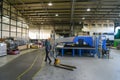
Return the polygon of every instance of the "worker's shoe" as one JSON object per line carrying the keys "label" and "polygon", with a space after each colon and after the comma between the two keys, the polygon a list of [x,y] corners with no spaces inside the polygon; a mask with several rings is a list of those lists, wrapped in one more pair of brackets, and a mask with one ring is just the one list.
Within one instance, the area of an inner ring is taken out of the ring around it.
{"label": "worker's shoe", "polygon": [[52,61],[49,61],[49,63],[50,65]]}
{"label": "worker's shoe", "polygon": [[47,62],[47,60],[43,60],[46,62]]}

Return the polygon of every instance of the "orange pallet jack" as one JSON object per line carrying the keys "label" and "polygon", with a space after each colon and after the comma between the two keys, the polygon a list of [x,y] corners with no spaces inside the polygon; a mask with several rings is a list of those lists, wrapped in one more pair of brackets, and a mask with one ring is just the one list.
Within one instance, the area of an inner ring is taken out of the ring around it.
{"label": "orange pallet jack", "polygon": [[[63,64],[60,63],[60,59],[57,58],[57,57],[59,53],[56,49],[55,47],[55,43],[54,43],[54,47],[53,47],[52,51],[50,51],[51,54],[54,59],[54,66],[60,68],[72,71],[77,68],[77,67],[69,65]],[[55,40],[53,41],[55,42]]]}
{"label": "orange pallet jack", "polygon": [[60,64],[60,59],[56,58],[54,64],[54,66],[60,68],[72,71],[75,69],[77,68],[74,66],[72,66],[64,64]]}

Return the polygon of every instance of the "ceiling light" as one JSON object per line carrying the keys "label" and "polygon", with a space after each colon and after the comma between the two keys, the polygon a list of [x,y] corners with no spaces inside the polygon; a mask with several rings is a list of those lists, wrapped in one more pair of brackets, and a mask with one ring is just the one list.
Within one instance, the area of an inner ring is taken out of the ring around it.
{"label": "ceiling light", "polygon": [[87,11],[91,11],[90,7],[89,9],[88,7]]}
{"label": "ceiling light", "polygon": [[57,14],[55,14],[55,16],[60,16]]}
{"label": "ceiling light", "polygon": [[85,17],[83,17],[82,20],[85,20]]}
{"label": "ceiling light", "polygon": [[50,2],[49,1],[48,6],[51,6],[54,5]]}
{"label": "ceiling light", "polygon": [[43,22],[40,23],[43,24]]}

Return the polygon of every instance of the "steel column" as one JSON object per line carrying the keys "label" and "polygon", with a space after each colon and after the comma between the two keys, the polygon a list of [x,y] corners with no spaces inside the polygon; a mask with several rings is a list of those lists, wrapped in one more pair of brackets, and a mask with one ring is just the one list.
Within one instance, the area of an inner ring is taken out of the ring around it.
{"label": "steel column", "polygon": [[75,5],[75,0],[72,0],[72,4],[71,11],[71,17],[70,24],[71,32],[71,36],[73,36],[74,32],[73,33],[74,29],[74,19],[73,21],[74,15],[74,11],[75,7],[74,9]]}
{"label": "steel column", "polygon": [[3,0],[1,0],[0,3],[0,10],[1,16],[0,14],[1,21],[1,25],[0,23],[1,27],[1,35],[0,35],[2,39],[2,24],[3,18],[2,20],[3,12]]}

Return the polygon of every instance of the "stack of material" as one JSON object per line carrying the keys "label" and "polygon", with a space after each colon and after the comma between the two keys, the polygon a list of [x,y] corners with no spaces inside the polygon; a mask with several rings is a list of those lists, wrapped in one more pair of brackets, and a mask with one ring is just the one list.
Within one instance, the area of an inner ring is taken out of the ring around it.
{"label": "stack of material", "polygon": [[27,49],[27,45],[21,45],[23,46],[18,46],[19,51],[20,50],[24,50]]}
{"label": "stack of material", "polygon": [[9,50],[7,53],[11,55],[15,55],[20,53],[19,49],[14,49],[16,50]]}
{"label": "stack of material", "polygon": [[7,38],[5,41],[5,42],[7,45],[7,53],[10,54],[15,55],[20,53],[20,51],[19,51],[17,42],[13,39],[15,38]]}
{"label": "stack of material", "polygon": [[39,47],[39,45],[37,44],[34,44],[30,45],[30,48],[34,49],[38,49]]}
{"label": "stack of material", "polygon": [[8,55],[7,54],[7,47],[6,43],[0,43],[0,56]]}

